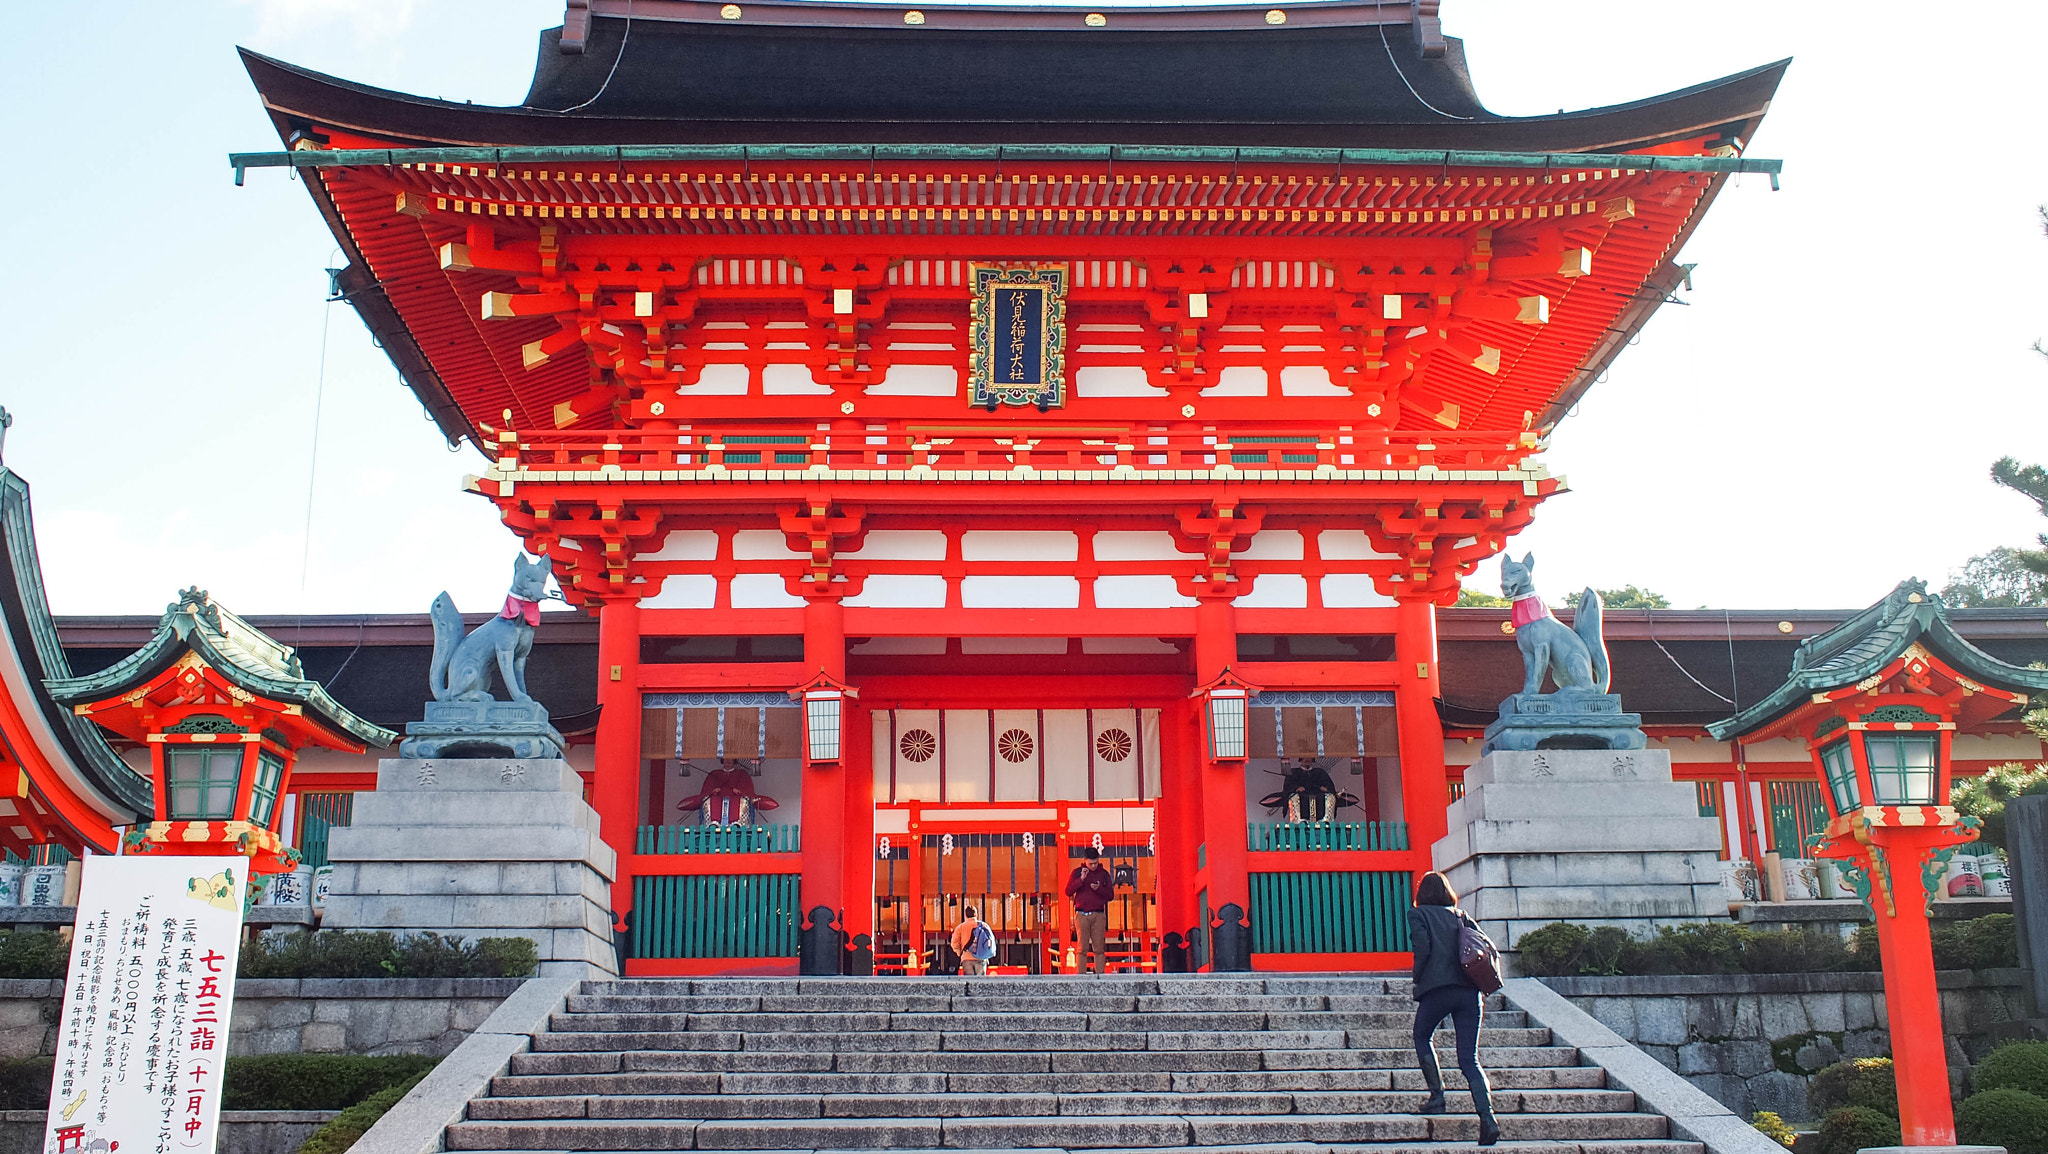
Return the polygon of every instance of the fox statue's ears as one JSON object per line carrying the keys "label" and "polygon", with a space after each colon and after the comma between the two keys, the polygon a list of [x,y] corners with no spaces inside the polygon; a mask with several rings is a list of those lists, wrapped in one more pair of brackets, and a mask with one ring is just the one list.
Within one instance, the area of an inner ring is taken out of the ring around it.
{"label": "fox statue's ears", "polygon": [[1526,569],[1533,570],[1533,553],[1526,553],[1521,565]]}

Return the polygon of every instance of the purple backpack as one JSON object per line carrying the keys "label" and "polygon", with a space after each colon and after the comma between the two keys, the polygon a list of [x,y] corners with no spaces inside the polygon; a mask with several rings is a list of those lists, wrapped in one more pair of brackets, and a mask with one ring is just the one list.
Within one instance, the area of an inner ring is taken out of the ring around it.
{"label": "purple backpack", "polygon": [[1486,935],[1466,917],[1461,914],[1458,941],[1459,962],[1466,978],[1484,994],[1499,991],[1503,984],[1498,950]]}

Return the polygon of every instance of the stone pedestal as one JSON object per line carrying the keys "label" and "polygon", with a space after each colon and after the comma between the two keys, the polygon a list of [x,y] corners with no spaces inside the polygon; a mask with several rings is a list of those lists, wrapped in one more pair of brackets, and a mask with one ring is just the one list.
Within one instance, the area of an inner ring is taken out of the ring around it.
{"label": "stone pedestal", "polygon": [[568,971],[574,963],[587,963],[609,973],[617,969],[611,934],[609,883],[616,875],[616,853],[599,838],[599,815],[584,801],[582,780],[564,760],[471,759],[390,759],[379,762],[377,790],[355,799],[352,826],[331,830],[328,850],[333,872],[323,922],[325,928],[387,931],[402,934],[431,931],[468,938],[522,936],[535,940],[543,974]]}
{"label": "stone pedestal", "polygon": [[1640,937],[1660,926],[1728,917],[1719,871],[1720,828],[1716,819],[1699,817],[1694,786],[1672,781],[1668,751],[1547,750],[1490,752],[1466,772],[1464,796],[1448,809],[1449,834],[1432,847],[1433,868],[1445,873],[1465,908],[1503,951],[1511,950],[1524,932],[1555,922],[1618,926]]}
{"label": "stone pedestal", "polygon": [[565,753],[566,743],[552,725],[545,707],[536,702],[519,702],[485,699],[473,701],[427,701],[424,720],[406,724],[407,737],[400,743],[400,755],[407,759],[477,759],[494,758],[533,759],[559,758]]}
{"label": "stone pedestal", "polygon": [[1640,727],[1640,715],[1622,712],[1620,696],[1577,689],[1565,689],[1547,694],[1515,694],[1503,700],[1497,720],[1485,728],[1481,754],[1502,750],[1532,751],[1539,749],[1584,750],[1642,750],[1647,741]]}

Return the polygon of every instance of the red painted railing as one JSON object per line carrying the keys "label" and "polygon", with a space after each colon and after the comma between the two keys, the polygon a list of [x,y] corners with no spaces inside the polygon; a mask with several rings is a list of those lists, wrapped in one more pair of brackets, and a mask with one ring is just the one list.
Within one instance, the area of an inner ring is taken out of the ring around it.
{"label": "red painted railing", "polygon": [[500,434],[499,453],[502,467],[567,472],[662,469],[854,468],[923,470],[1100,469],[1290,468],[1303,469],[1513,469],[1545,446],[1531,434],[1517,432],[1428,432],[1274,425],[1189,430],[1146,425],[1064,427],[1054,424],[1025,426],[927,425],[892,422],[886,425],[808,430],[784,424],[701,424],[670,430],[627,429]]}

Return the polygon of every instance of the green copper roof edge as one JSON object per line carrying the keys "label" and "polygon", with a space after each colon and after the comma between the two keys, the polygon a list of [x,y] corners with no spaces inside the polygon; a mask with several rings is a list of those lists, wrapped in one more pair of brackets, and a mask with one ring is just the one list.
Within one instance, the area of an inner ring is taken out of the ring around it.
{"label": "green copper roof edge", "polygon": [[[34,532],[28,483],[10,469],[0,466],[0,530],[13,576],[12,596],[30,635],[13,639],[17,646],[27,643],[34,651],[40,670],[71,672],[48,604]],[[104,800],[141,818],[154,813],[154,783],[129,765],[115,752],[98,725],[55,706],[53,698],[43,715],[75,757],[84,778],[102,794]],[[24,712],[45,703],[19,703]],[[112,853],[112,845],[99,848]]]}
{"label": "green copper roof edge", "polygon": [[174,662],[180,649],[189,647],[236,686],[254,694],[308,707],[331,729],[383,749],[396,742],[399,734],[364,720],[334,699],[318,682],[308,679],[279,680],[247,668],[215,645],[205,629],[179,628],[171,622],[174,615],[168,613],[148,642],[129,656],[95,673],[75,677],[46,679],[45,687],[55,701],[72,703],[107,699],[142,684]]}
{"label": "green copper roof edge", "polygon": [[[1755,704],[1729,718],[1705,726],[1715,740],[1725,740],[1754,731],[1811,699],[1812,694],[1852,685],[1881,671],[1918,640],[1965,676],[2003,688],[2048,693],[2048,671],[2011,665],[1976,647],[1954,630],[1938,594],[1925,593],[1923,582],[1907,581],[1896,587],[1888,597],[1830,630],[1801,643],[1800,658],[1822,647],[1818,644],[1848,633],[1893,634],[1880,650],[1845,668],[1795,667],[1785,682]],[[1895,598],[1906,608],[1887,614],[1886,610]],[[1904,600],[1908,593],[1920,592],[1924,599],[1917,603]]]}
{"label": "green copper roof edge", "polygon": [[1708,173],[1758,173],[1778,177],[1784,162],[1776,159],[1613,154],[1391,149],[1259,148],[1035,144],[1013,145],[769,145],[569,146],[502,148],[459,147],[231,153],[228,158],[238,181],[249,168],[312,168],[425,164],[501,164],[575,162],[919,161],[926,160],[1140,162],[1362,165],[1516,168],[1599,168]]}

